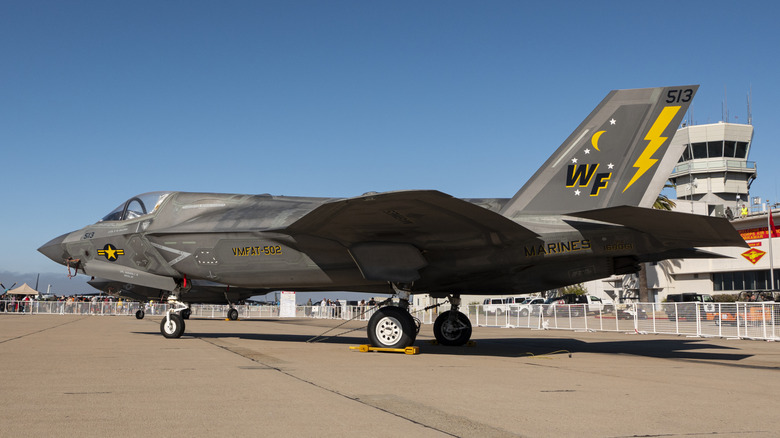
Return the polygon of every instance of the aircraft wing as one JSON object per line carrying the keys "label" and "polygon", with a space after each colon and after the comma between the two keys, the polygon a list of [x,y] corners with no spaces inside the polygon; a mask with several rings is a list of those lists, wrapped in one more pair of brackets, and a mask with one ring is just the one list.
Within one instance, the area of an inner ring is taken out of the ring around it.
{"label": "aircraft wing", "polygon": [[359,242],[374,241],[411,243],[423,247],[434,245],[448,245],[467,246],[471,243],[477,245],[502,245],[516,240],[536,237],[537,234],[495,212],[437,191],[399,191],[374,194],[326,202],[285,228],[285,232],[292,234],[307,234],[339,241],[348,246]]}
{"label": "aircraft wing", "polygon": [[721,218],[645,208],[628,206],[620,206],[568,214],[571,216],[622,225],[648,234],[661,241],[669,240],[677,246],[681,244],[687,244],[693,247],[710,247],[729,246],[748,247],[745,241],[727,219]]}
{"label": "aircraft wing", "polygon": [[399,191],[368,195],[328,202],[316,208],[287,227],[278,231],[293,235],[307,235],[338,241],[350,250],[352,256],[367,279],[389,279],[395,281],[413,281],[420,277],[417,271],[428,264],[420,251],[436,249],[502,246],[516,241],[537,237],[537,234],[498,214],[464,200],[458,199],[437,191]]}

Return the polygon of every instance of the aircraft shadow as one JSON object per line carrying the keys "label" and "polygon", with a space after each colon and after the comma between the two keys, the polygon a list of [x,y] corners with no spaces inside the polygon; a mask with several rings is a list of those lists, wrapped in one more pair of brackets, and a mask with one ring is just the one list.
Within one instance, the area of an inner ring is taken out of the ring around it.
{"label": "aircraft shadow", "polygon": [[[712,344],[705,340],[687,339],[643,339],[620,341],[587,341],[571,338],[524,338],[478,339],[476,347],[450,347],[426,348],[426,354],[446,354],[514,357],[585,353],[618,354],[667,359],[736,362],[752,356],[744,353],[738,348]],[[721,350],[721,352],[714,352],[710,350]]]}
{"label": "aircraft shadow", "polygon": [[[745,353],[739,348],[714,344],[702,339],[641,339],[618,341],[585,340],[572,338],[546,338],[524,337],[513,338],[477,339],[475,346],[448,347],[431,343],[432,337],[422,332],[414,345],[421,347],[421,353],[428,355],[488,356],[499,357],[522,357],[558,354],[596,353],[605,354],[623,354],[646,357],[683,360],[716,361],[728,363],[734,363],[754,355]],[[317,335],[284,334],[255,332],[223,332],[207,333],[187,331],[182,338],[192,337],[208,339],[231,338],[260,341],[306,343],[311,342],[344,345],[359,345],[368,343],[363,328],[350,332],[350,327],[332,329],[328,326],[322,326],[323,332]],[[154,336],[161,336],[159,331],[138,331],[133,333]],[[262,322],[262,320],[253,320],[250,322]],[[279,320],[267,320],[275,323]]]}

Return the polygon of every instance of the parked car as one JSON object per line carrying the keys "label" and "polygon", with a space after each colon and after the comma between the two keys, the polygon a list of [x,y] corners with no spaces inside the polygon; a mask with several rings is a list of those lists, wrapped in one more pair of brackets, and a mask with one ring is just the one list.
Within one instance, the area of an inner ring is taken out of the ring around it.
{"label": "parked car", "polygon": [[616,317],[617,319],[626,320],[634,319],[636,316],[636,319],[643,320],[647,319],[647,315],[646,310],[642,308],[637,306],[626,304],[617,306]]}
{"label": "parked car", "polygon": [[[707,294],[689,293],[684,293],[680,294],[668,294],[667,301],[663,306],[670,321],[695,321],[697,314],[697,307],[699,307],[698,313],[699,319],[703,320],[708,319],[708,315],[713,315],[716,313],[716,306],[711,295]],[[709,318],[713,319],[714,315]]]}
{"label": "parked car", "polygon": [[534,309],[537,309],[541,307],[541,305],[545,303],[545,299],[538,297],[528,297],[511,309],[513,312],[517,312],[518,316],[525,317],[532,313],[534,313]]}
{"label": "parked car", "polygon": [[765,323],[771,322],[773,319],[772,311],[775,306],[766,306],[758,303],[775,303],[775,297],[771,292],[765,291],[741,291],[737,297],[736,302],[732,303],[721,303],[715,312],[706,314],[707,320],[714,320],[716,324],[735,325],[740,322],[744,325],[759,325]]}
{"label": "parked car", "polygon": [[587,313],[608,312],[613,312],[615,307],[613,300],[603,300],[597,297],[590,295],[566,294],[561,296],[552,298],[548,304],[554,304],[547,307],[547,316],[551,315],[555,312],[566,315],[570,313],[573,316],[582,316]]}
{"label": "parked car", "polygon": [[507,308],[505,304],[505,300],[502,298],[487,298],[483,300],[482,306],[484,312],[489,313],[501,314],[505,312]]}
{"label": "parked car", "polygon": [[487,298],[483,300],[483,310],[488,313],[502,314],[508,312],[516,312],[521,304],[527,297],[519,297],[495,298]]}

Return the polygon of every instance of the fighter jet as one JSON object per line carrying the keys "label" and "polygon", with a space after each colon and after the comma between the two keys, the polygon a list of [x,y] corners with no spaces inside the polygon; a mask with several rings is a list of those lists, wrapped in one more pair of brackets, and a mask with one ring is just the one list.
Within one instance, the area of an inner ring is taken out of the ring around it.
{"label": "fighter jet", "polygon": [[413,190],[366,194],[350,198],[323,198],[176,192],[148,193],[130,198],[93,225],[55,238],[38,249],[50,259],[123,288],[159,299],[161,290],[174,305],[161,322],[161,333],[168,338],[180,337],[184,331],[183,313],[187,303],[210,297],[229,300],[228,292],[239,290],[231,299],[282,290],[311,291],[347,291],[396,294],[399,305],[380,307],[371,317],[366,330],[372,346],[401,348],[414,344],[418,328],[408,310],[410,293],[427,293],[435,297],[448,298],[451,308],[438,317],[433,328],[436,339],[444,345],[464,345],[471,336],[471,322],[459,309],[461,294],[529,293],[640,270],[638,264],[675,258],[718,257],[696,247],[745,246],[745,242],[726,219],[649,209],[682,153],[682,146],[672,148],[671,141],[698,89],[698,85],[611,91],[512,199],[458,199],[435,190]]}

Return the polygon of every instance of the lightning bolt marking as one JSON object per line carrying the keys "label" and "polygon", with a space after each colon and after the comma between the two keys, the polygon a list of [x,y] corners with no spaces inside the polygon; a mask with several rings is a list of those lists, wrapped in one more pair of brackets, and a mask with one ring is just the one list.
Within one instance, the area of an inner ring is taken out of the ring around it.
{"label": "lightning bolt marking", "polygon": [[633,166],[638,169],[635,174],[626,186],[623,191],[624,192],[636,181],[650,169],[658,160],[652,157],[668,137],[661,136],[674,117],[681,107],[679,106],[669,106],[664,108],[648,132],[644,139],[648,141],[648,144]]}

